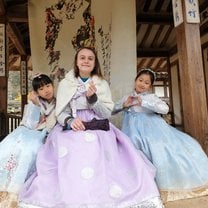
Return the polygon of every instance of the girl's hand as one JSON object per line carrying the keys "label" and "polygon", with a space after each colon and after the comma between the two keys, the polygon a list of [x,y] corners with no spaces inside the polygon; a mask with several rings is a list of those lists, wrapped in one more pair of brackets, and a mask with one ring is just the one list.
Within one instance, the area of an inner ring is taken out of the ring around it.
{"label": "girl's hand", "polygon": [[30,101],[32,101],[34,105],[38,105],[39,107],[39,99],[37,93],[35,91],[31,91],[33,92],[30,92],[28,97]]}
{"label": "girl's hand", "polygon": [[128,96],[127,100],[124,102],[123,107],[126,108],[127,108],[133,105],[133,97],[132,96]]}
{"label": "girl's hand", "polygon": [[40,119],[39,123],[41,124],[45,122],[46,122],[46,117],[45,116],[41,116]]}
{"label": "girl's hand", "polygon": [[135,105],[141,106],[142,102],[142,100],[140,96],[136,96],[135,98],[134,96],[134,101],[132,102],[135,102]]}
{"label": "girl's hand", "polygon": [[123,107],[126,108],[136,105],[141,106],[142,102],[142,100],[140,96],[129,96],[125,102],[124,101]]}
{"label": "girl's hand", "polygon": [[72,121],[71,126],[72,130],[76,131],[83,130],[84,132],[85,128],[85,127],[83,123],[79,118],[76,118]]}
{"label": "girl's hand", "polygon": [[89,87],[86,93],[87,98],[88,97],[92,97],[91,96],[96,93],[97,90],[95,85],[92,80],[91,82],[90,80],[89,85]]}

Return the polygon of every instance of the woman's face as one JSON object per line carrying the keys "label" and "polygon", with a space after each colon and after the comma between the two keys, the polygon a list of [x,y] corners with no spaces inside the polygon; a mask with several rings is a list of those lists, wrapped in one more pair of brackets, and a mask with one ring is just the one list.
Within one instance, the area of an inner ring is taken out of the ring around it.
{"label": "woman's face", "polygon": [[137,93],[141,93],[146,92],[150,90],[152,85],[151,83],[151,79],[149,74],[141,74],[137,79],[135,82],[135,89]]}
{"label": "woman's face", "polygon": [[93,52],[91,50],[87,49],[81,49],[83,50],[79,51],[77,58],[77,65],[79,69],[79,73],[80,77],[85,78],[90,77],[91,73],[93,70],[95,66],[95,56]]}

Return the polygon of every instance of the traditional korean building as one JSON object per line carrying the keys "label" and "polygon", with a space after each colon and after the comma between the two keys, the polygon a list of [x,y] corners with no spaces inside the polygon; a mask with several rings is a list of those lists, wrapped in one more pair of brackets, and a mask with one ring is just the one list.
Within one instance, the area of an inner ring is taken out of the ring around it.
{"label": "traditional korean building", "polygon": [[[53,75],[59,70],[64,73],[71,68],[74,51],[79,45],[84,43],[92,45],[97,48],[106,79],[109,81],[115,101],[132,88],[134,78],[138,70],[145,67],[153,69],[157,74],[157,79],[153,90],[170,105],[170,112],[166,118],[172,125],[181,129],[197,139],[208,154],[208,34],[208,0],[181,1],[171,0],[95,0],[18,0],[0,0],[0,114],[0,135],[1,139],[19,124],[21,113],[17,115],[8,112],[9,97],[8,92],[9,71],[15,70],[20,72],[20,80],[21,110],[27,101],[29,73],[41,72]],[[47,35],[49,30],[58,33],[57,39],[53,39],[54,44],[51,48],[47,47],[47,41],[51,40]],[[51,50],[55,53],[60,52],[60,58],[55,59],[49,54]],[[112,121],[119,127],[119,117]],[[61,29],[57,32],[49,23]],[[79,36],[83,28],[85,35]]]}

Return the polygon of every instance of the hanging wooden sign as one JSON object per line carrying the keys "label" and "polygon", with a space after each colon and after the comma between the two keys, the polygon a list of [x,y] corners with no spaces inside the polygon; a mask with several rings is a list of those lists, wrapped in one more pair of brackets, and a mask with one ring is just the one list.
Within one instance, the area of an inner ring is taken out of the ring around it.
{"label": "hanging wooden sign", "polygon": [[27,71],[26,66],[26,61],[21,61],[21,95],[26,95],[27,93],[27,82],[26,84],[27,80],[27,76],[26,78],[27,74],[26,69]]}
{"label": "hanging wooden sign", "polygon": [[182,23],[183,21],[182,5],[181,0],[172,0],[173,15],[174,17],[174,26],[176,27]]}
{"label": "hanging wooden sign", "polygon": [[200,23],[200,18],[199,11],[198,0],[185,0],[185,4],[186,18],[187,23]]}
{"label": "hanging wooden sign", "polygon": [[5,76],[5,24],[0,24],[0,76]]}

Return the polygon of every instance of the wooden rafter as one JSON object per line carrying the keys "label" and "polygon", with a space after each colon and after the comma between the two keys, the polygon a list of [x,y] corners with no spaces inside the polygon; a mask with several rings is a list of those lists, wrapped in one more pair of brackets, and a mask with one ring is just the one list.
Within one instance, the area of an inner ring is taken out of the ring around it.
{"label": "wooden rafter", "polygon": [[2,0],[0,0],[0,16],[4,16],[6,12],[5,9],[4,1]]}
{"label": "wooden rafter", "polygon": [[149,36],[152,29],[152,25],[149,25],[146,32],[145,33],[145,34],[139,46],[139,47],[143,47],[145,44]]}
{"label": "wooden rafter", "polygon": [[18,51],[20,54],[21,55],[26,55],[26,51],[24,46],[23,41],[21,37],[20,33],[18,29],[15,25],[16,24],[10,23],[8,23],[7,28],[7,33],[9,37],[16,47]]}
{"label": "wooden rafter", "polygon": [[173,29],[170,25],[160,45],[160,46],[162,49],[165,45]]}
{"label": "wooden rafter", "polygon": [[143,11],[146,12],[148,11],[151,4],[152,0],[146,0],[144,6]]}
{"label": "wooden rafter", "polygon": [[161,12],[160,11],[163,5],[164,1],[165,0],[158,0],[157,2],[154,10],[157,12]]}
{"label": "wooden rafter", "polygon": [[24,23],[27,23],[28,21],[28,15],[25,13],[20,13],[8,12],[7,15],[7,20],[10,22],[17,22],[15,23],[19,22],[22,23],[20,22]]}
{"label": "wooden rafter", "polygon": [[150,68],[152,68],[152,64],[154,63],[155,58],[150,58],[147,63],[147,67]]}
{"label": "wooden rafter", "polygon": [[204,11],[208,6],[208,1],[205,1],[204,3],[199,6],[199,8],[200,12]]}
{"label": "wooden rafter", "polygon": [[152,48],[156,47],[157,44],[156,44],[158,40],[158,39],[160,36],[163,30],[164,26],[165,25],[160,25],[158,30],[157,31],[156,35],[155,35],[153,40],[151,44],[151,47],[154,47]]}
{"label": "wooden rafter", "polygon": [[143,67],[145,62],[146,62],[146,58],[145,58],[141,59],[141,60],[137,65],[137,69],[139,69]]}

